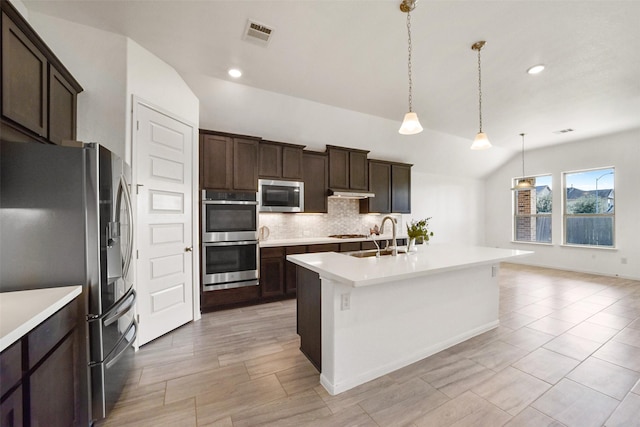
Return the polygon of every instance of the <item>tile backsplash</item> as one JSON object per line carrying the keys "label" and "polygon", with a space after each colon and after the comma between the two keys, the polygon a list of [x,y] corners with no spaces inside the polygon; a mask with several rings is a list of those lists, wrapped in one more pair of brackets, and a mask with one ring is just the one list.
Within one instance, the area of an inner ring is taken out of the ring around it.
{"label": "tile backsplash", "polygon": [[[380,226],[382,220],[386,214],[359,214],[359,200],[328,198],[328,214],[307,214],[259,213],[259,226],[267,226],[270,231],[269,239],[281,239],[311,237],[325,237],[336,234],[368,234],[368,230],[376,225]],[[398,220],[397,234],[405,234],[401,214],[390,214]],[[387,223],[385,227],[386,235],[391,233],[391,226]]]}

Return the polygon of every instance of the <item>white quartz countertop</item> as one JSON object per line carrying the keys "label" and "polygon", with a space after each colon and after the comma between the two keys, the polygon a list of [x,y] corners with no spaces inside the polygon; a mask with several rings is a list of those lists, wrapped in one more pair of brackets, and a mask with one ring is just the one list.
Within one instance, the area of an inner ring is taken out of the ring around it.
{"label": "white quartz countertop", "polygon": [[440,244],[417,245],[417,252],[402,253],[397,256],[387,256],[364,258],[358,258],[339,253],[331,252],[294,255],[288,255],[287,260],[317,273],[322,277],[330,279],[356,287],[374,285],[421,276],[440,273],[469,267],[495,263],[534,253],[530,251],[503,249],[486,247]]}
{"label": "white quartz countertop", "polygon": [[4,350],[24,336],[49,317],[80,295],[82,290],[82,286],[68,286],[63,287],[18,291],[0,293],[0,351]]}
{"label": "white quartz countertop", "polygon": [[[358,242],[372,240],[365,237],[353,238],[343,238],[321,237],[304,237],[300,238],[280,239],[269,239],[260,241],[260,247],[271,247],[286,246],[303,245],[320,244],[335,243]],[[391,240],[393,236],[384,234],[386,235],[377,235],[373,238],[376,240]],[[409,238],[405,235],[397,235],[395,239],[404,239]]]}

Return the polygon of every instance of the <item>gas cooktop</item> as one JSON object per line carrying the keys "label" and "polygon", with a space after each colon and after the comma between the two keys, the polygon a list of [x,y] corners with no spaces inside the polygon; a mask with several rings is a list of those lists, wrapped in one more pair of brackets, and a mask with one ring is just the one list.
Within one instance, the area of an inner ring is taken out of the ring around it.
{"label": "gas cooktop", "polygon": [[330,235],[327,237],[343,239],[356,238],[363,238],[367,237],[366,235],[362,234],[340,234],[336,235]]}

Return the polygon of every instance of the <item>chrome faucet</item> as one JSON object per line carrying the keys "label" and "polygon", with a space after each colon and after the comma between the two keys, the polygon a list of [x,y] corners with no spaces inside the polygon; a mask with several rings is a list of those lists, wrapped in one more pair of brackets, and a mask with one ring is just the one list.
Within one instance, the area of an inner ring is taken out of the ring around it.
{"label": "chrome faucet", "polygon": [[373,236],[374,232],[370,232],[369,236],[367,238],[372,240],[376,248],[376,258],[378,258],[381,256],[380,253],[380,247],[378,243]]}
{"label": "chrome faucet", "polygon": [[390,216],[385,216],[382,221],[381,226],[380,225],[381,232],[384,232],[384,226],[386,221],[389,220],[392,222],[392,256],[397,256],[398,253],[397,250],[396,232],[397,220],[394,218]]}

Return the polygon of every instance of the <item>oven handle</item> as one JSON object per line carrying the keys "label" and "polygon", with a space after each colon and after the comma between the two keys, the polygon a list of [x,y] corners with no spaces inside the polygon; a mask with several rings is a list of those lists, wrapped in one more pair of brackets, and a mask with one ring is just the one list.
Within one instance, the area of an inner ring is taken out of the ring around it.
{"label": "oven handle", "polygon": [[218,205],[258,205],[258,201],[243,201],[221,200],[203,200],[202,202],[203,204]]}
{"label": "oven handle", "polygon": [[204,248],[205,247],[212,246],[234,246],[258,244],[258,240],[253,240],[251,241],[233,241],[215,242],[203,243]]}

